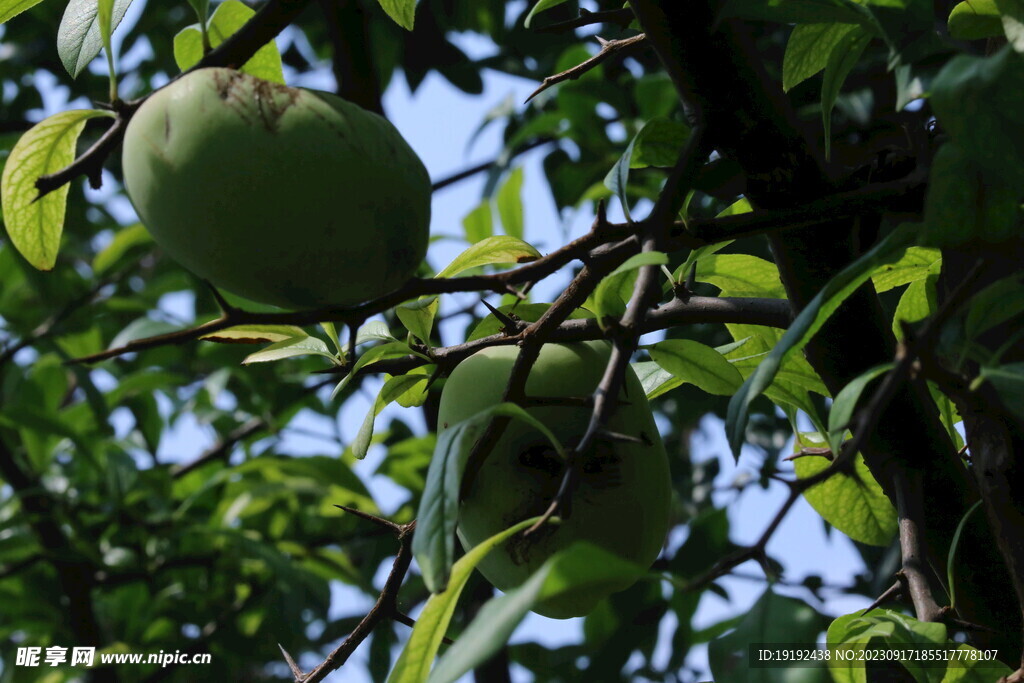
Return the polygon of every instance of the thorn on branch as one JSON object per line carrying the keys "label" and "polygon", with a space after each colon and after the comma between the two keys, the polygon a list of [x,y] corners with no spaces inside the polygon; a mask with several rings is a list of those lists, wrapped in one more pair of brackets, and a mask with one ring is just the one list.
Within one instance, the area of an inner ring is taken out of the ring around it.
{"label": "thorn on branch", "polygon": [[519,331],[521,320],[517,317],[505,313],[496,308],[483,298],[481,302],[503,326],[501,332],[507,336],[512,336]]}
{"label": "thorn on branch", "polygon": [[336,505],[334,506],[346,512],[392,532],[397,537],[401,537],[407,525],[402,525],[372,514],[361,511],[357,509],[342,505]]}
{"label": "thorn on branch", "polygon": [[807,457],[823,457],[831,461],[835,459],[831,449],[826,447],[803,447],[799,452],[783,458],[784,461],[793,461],[800,458]]}
{"label": "thorn on branch", "polygon": [[866,608],[861,613],[862,616],[891,600],[897,599],[902,594],[902,583],[898,581],[894,583],[887,589]]}
{"label": "thorn on branch", "polygon": [[228,302],[220,291],[209,281],[204,279],[202,282],[210,291],[221,312],[225,316],[229,316],[239,310]]}
{"label": "thorn on branch", "polygon": [[295,661],[288,651],[279,642],[278,646],[281,651],[284,658],[289,667],[293,676],[297,681],[302,680],[305,676],[304,672],[300,669]]}
{"label": "thorn on branch", "polygon": [[642,433],[639,437],[612,431],[607,429],[600,429],[597,433],[597,437],[606,441],[614,443],[623,443],[647,446],[652,445],[652,441],[646,434]]}

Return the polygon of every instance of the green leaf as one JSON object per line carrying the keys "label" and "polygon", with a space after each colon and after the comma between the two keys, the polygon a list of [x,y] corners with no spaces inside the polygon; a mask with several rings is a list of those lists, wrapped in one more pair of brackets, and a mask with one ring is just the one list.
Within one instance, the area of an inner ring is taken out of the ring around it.
{"label": "green leaf", "polygon": [[663,167],[670,168],[675,165],[690,135],[690,128],[684,123],[663,117],[657,117],[647,122],[634,139],[629,168]]}
{"label": "green leaf", "polygon": [[529,29],[533,18],[536,14],[561,4],[567,0],[538,0],[538,1],[527,15],[524,21],[524,26]]}
{"label": "green leaf", "polygon": [[454,556],[455,531],[458,517],[458,498],[466,462],[476,442],[485,431],[492,418],[501,416],[522,420],[543,434],[550,442],[560,457],[564,458],[564,452],[559,441],[547,427],[520,407],[511,403],[502,403],[487,408],[469,418],[450,427],[440,435],[430,465],[418,513],[418,527],[413,543],[413,550],[427,586],[434,593],[445,590]]}
{"label": "green leaf", "polygon": [[[216,9],[210,18],[207,30],[210,46],[215,48],[236,32],[254,16],[255,12],[238,0],[225,0]],[[241,71],[262,79],[283,84],[284,80],[281,57],[275,42],[272,40],[260,48],[243,66]],[[174,39],[174,55],[176,63],[182,71],[186,71],[200,61],[203,56],[202,32],[198,26],[189,26],[178,33]]]}
{"label": "green leaf", "polygon": [[250,344],[283,342],[288,340],[301,339],[309,336],[302,328],[291,325],[240,325],[202,336],[200,339],[224,343]]}
{"label": "green leaf", "polygon": [[[668,264],[668,256],[661,252],[651,251],[634,255],[622,264],[600,282],[592,298],[592,310],[603,328],[607,317],[617,317],[623,314],[632,292],[632,287],[628,280],[635,279],[635,271],[643,267],[664,265]],[[628,289],[628,293],[623,292]]]}
{"label": "green leaf", "polygon": [[337,397],[359,372],[363,368],[377,362],[392,358],[398,358],[410,355],[419,357],[429,362],[430,358],[413,350],[408,344],[398,341],[393,341],[369,349],[360,355],[349,372],[339,383],[332,392],[331,399]]}
{"label": "green leaf", "polygon": [[[417,383],[411,387],[402,394],[396,397],[395,401],[404,408],[420,407],[424,404],[428,396],[428,390],[427,381],[421,384]],[[426,365],[424,366],[419,366],[410,370],[407,375],[423,376],[428,381],[436,369],[436,365]]]}
{"label": "green leaf", "polygon": [[388,15],[400,26],[409,31],[413,31],[417,0],[378,0],[380,5]]}
{"label": "green leaf", "polygon": [[[829,664],[829,671],[837,683],[867,683],[866,670],[859,652],[870,644],[877,647],[922,646],[944,646],[952,650],[971,652],[976,650],[970,646],[948,640],[946,625],[934,622],[921,622],[911,617],[886,609],[875,609],[865,614],[858,612],[838,617],[828,628],[826,639],[833,651]],[[1009,674],[1010,669],[998,661],[950,655],[948,664],[945,670],[931,666],[921,666],[918,662],[908,659],[901,662],[915,681],[940,681],[944,683],[987,683]],[[835,656],[839,647],[847,651],[845,657]]]}
{"label": "green leaf", "polygon": [[903,225],[834,277],[807,305],[768,355],[760,364],[730,401],[726,424],[727,431],[733,452],[737,457],[744,440],[750,403],[771,385],[786,358],[801,350],[843,301],[871,276],[880,266],[894,261],[901,257],[913,238],[917,226]]}
{"label": "green leaf", "polygon": [[522,191],[524,179],[523,167],[517,167],[509,175],[505,182],[499,189],[496,196],[496,204],[502,228],[505,234],[519,239],[523,239],[524,231],[524,218],[522,196]]}
{"label": "green leaf", "polygon": [[1024,363],[1013,363],[994,367],[982,367],[977,379],[989,382],[995,389],[1003,405],[1019,418],[1024,418]]}
{"label": "green leaf", "polygon": [[972,646],[961,643],[950,643],[949,646],[957,651],[963,651],[963,655],[952,656],[940,683],[988,683],[1008,678],[1012,673],[1009,667],[996,660],[986,660],[984,654]]}
{"label": "green leaf", "polygon": [[[777,298],[785,298],[785,290],[781,282],[777,266],[769,261],[753,256],[742,254],[708,254],[699,260],[696,275],[697,281],[711,284],[719,288],[724,296],[751,296]],[[687,273],[678,273],[677,277],[685,278]]]}
{"label": "green leaf", "polygon": [[708,659],[711,671],[717,681],[765,682],[784,679],[764,676],[759,674],[773,670],[750,667],[749,651],[752,643],[789,643],[813,646],[816,638],[826,620],[812,607],[801,600],[776,594],[769,589],[762,596],[748,611],[732,632],[714,640],[708,645]]}
{"label": "green leaf", "polygon": [[622,155],[609,171],[604,179],[604,185],[616,195],[620,202],[626,219],[632,224],[632,220],[627,193],[627,189],[630,169],[637,136],[635,136],[627,146]]}
{"label": "green leaf", "polygon": [[111,77],[113,77],[112,52],[111,38],[113,29],[114,0],[97,0],[97,21],[103,46],[108,54],[108,61],[111,67]]}
{"label": "green leaf", "polygon": [[[64,13],[57,34],[57,48],[58,54],[65,68],[72,77],[77,77],[99,53],[104,44],[100,18],[98,13],[101,5],[109,4],[109,0],[101,3],[96,0],[70,0]],[[119,25],[132,0],[113,0],[110,17],[107,23],[111,31]]]}
{"label": "green leaf", "polygon": [[92,268],[95,274],[100,275],[105,273],[118,263],[125,255],[142,245],[151,245],[153,241],[149,233],[141,223],[137,223],[118,230],[109,244],[96,254],[92,262]]}
{"label": "green leaf", "polygon": [[493,218],[492,209],[489,201],[484,200],[472,210],[462,220],[465,237],[467,242],[474,244],[493,235]]}
{"label": "green leaf", "polygon": [[690,383],[711,394],[732,396],[742,384],[743,380],[739,371],[720,353],[714,349],[695,341],[679,339],[670,339],[646,348],[652,357],[660,366],[677,378]]}
{"label": "green leaf", "polygon": [[1019,201],[1021,190],[1006,184],[993,172],[984,172],[970,153],[957,144],[951,143],[942,146],[934,157],[925,204],[924,220],[925,224],[924,240],[928,245],[938,247],[954,247],[973,240],[997,243],[1013,237],[1019,229],[1020,208]]}
{"label": "green leaf", "polygon": [[335,355],[330,352],[325,342],[318,338],[309,336],[303,332],[302,335],[276,342],[255,353],[249,355],[242,361],[242,365],[276,361],[303,355],[318,355],[326,358],[336,365],[340,364]]}
{"label": "green leaf", "polygon": [[[536,523],[536,517],[524,521],[496,535],[474,547],[452,566],[450,579],[444,592],[431,595],[418,618],[409,639],[388,679],[388,683],[423,683],[426,679],[455,611],[457,602],[472,572],[491,550],[508,539]],[[423,528],[418,526],[413,542],[414,548]],[[422,517],[418,523],[422,526]]]}
{"label": "green leaf", "polygon": [[333,322],[321,322],[320,326],[332,344],[339,359],[344,358],[344,349],[340,341],[335,323]]}
{"label": "green leaf", "polygon": [[973,340],[986,331],[1011,319],[1024,311],[1024,273],[1018,273],[1012,276],[999,280],[974,295],[970,300],[964,327],[964,333],[967,339]]}
{"label": "green leaf", "polygon": [[824,130],[825,154],[826,159],[830,158],[831,127],[831,114],[841,88],[847,76],[857,63],[872,37],[868,31],[860,26],[842,35],[830,53],[825,69],[822,86],[821,105]]}
{"label": "green leaf", "polygon": [[979,499],[966,511],[959,522],[952,538],[947,556],[947,585],[949,592],[950,608],[955,610],[956,604],[956,597],[955,590],[956,584],[955,575],[956,555],[961,537],[965,527],[971,516],[980,506],[983,501]]}
{"label": "green leaf", "polygon": [[931,104],[943,128],[962,151],[968,153],[985,171],[985,178],[1017,189],[1024,188],[1024,126],[1019,125],[1019,112],[1024,110],[1024,58],[1006,45],[990,58],[958,56],[948,62],[932,82]]}
{"label": "green leaf", "polygon": [[642,386],[646,397],[652,399],[684,384],[684,380],[663,369],[659,364],[653,361],[639,362],[631,364]]}
{"label": "green leaf", "polygon": [[825,24],[801,24],[794,27],[786,46],[783,63],[783,89],[788,91],[806,79],[811,77],[826,67],[830,56],[836,46],[840,44],[848,33],[857,30],[857,26],[853,24],[827,23]]}
{"label": "green leaf", "polygon": [[351,447],[355,458],[362,460],[365,457],[371,444],[375,417],[389,404],[413,389],[416,385],[427,381],[427,376],[412,373],[389,378],[385,383],[376,398],[373,406],[366,416]]}
{"label": "green leaf", "polygon": [[994,0],[1000,14],[1003,31],[1010,46],[1018,53],[1024,52],[1024,0]]}
{"label": "green leaf", "polygon": [[485,661],[506,644],[514,629],[538,603],[574,592],[595,593],[619,587],[644,574],[644,569],[588,542],[578,542],[552,556],[528,579],[518,587],[485,603],[474,619],[454,644],[442,657],[428,679],[428,683],[453,683]]}
{"label": "green leaf", "polygon": [[404,304],[395,308],[395,313],[404,326],[423,343],[429,345],[430,336],[434,321],[438,311],[440,303],[438,297],[429,297],[412,303]]}
{"label": "green leaf", "polygon": [[999,11],[994,0],[966,0],[957,4],[950,13],[948,20],[948,29],[952,37],[961,40],[975,40],[1003,36],[1003,27]]}
{"label": "green leaf", "polygon": [[398,340],[391,333],[386,323],[379,321],[369,321],[357,330],[355,345],[357,346],[370,341],[374,341],[397,342]]}
{"label": "green leaf", "polygon": [[897,287],[925,279],[931,274],[938,274],[941,269],[942,257],[940,249],[913,246],[907,249],[905,255],[899,261],[881,268],[871,277],[876,292],[885,292]]}
{"label": "green leaf", "polygon": [[43,0],[0,0],[0,24],[3,24],[12,18],[38,4]]}
{"label": "green leaf", "polygon": [[893,363],[888,363],[868,370],[847,384],[835,397],[829,413],[828,437],[828,444],[833,454],[838,455],[846,432],[849,427],[857,405],[864,390],[871,382],[882,374],[892,369]]}
{"label": "green leaf", "polygon": [[[825,481],[812,487],[803,494],[808,503],[832,526],[856,541],[875,546],[886,546],[891,542],[897,531],[897,515],[895,509],[865,464],[862,456],[858,453],[855,457],[854,468],[860,481],[843,473],[835,474]],[[803,456],[792,461],[798,479],[808,478],[827,468],[831,464],[828,458],[817,456]],[[821,445],[820,441],[807,441],[807,434],[801,434],[801,440],[810,445]],[[798,453],[800,446],[799,442],[794,447]]]}
{"label": "green leaf", "polygon": [[936,285],[938,278],[937,274],[924,279],[913,282],[902,295],[893,316],[892,329],[897,340],[902,341],[904,337],[903,323],[913,323],[923,320],[937,310],[937,294]]}
{"label": "green leaf", "polygon": [[525,263],[533,261],[542,256],[533,246],[515,237],[504,235],[499,235],[487,238],[471,246],[454,259],[450,264],[435,276],[436,278],[451,277],[472,268],[485,265],[513,263]]}
{"label": "green leaf", "polygon": [[73,110],[59,113],[45,119],[24,133],[7,158],[0,181],[3,215],[7,232],[15,248],[31,265],[40,270],[51,270],[55,264],[63,230],[67,198],[70,187],[68,183],[39,199],[35,183],[39,177],[61,170],[74,160],[78,137],[89,119],[114,115],[110,112],[95,110]]}
{"label": "green leaf", "polygon": [[205,23],[209,15],[209,0],[188,0],[190,5],[192,6],[196,13],[197,17],[201,23]]}

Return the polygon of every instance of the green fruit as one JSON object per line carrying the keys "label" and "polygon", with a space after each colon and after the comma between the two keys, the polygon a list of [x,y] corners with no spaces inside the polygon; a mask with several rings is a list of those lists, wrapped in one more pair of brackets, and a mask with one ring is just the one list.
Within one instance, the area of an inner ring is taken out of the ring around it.
{"label": "green fruit", "polygon": [[139,215],[159,245],[174,259],[212,284],[253,300],[293,308],[352,305],[381,296],[399,287],[413,275],[425,255],[429,230],[431,183],[421,161],[389,121],[332,95],[288,87],[227,69],[213,68],[192,72],[151,95],[130,120],[124,140],[123,163],[126,189]]}
{"label": "green fruit", "polygon": [[[612,443],[600,438],[591,452],[584,454],[578,486],[572,497],[571,515],[560,524],[546,526],[531,536],[512,539],[490,553],[478,568],[495,587],[505,591],[520,585],[553,554],[577,541],[588,541],[646,569],[657,557],[669,528],[670,480],[666,453],[639,380],[629,368],[620,406],[606,427],[611,431],[643,439],[646,444]],[[513,420],[474,478],[459,511],[458,536],[467,549],[522,520],[542,514],[557,492],[565,467],[545,437],[524,422]],[[519,348],[504,346],[484,349],[457,365],[443,388],[439,414],[439,433],[501,400]],[[529,396],[562,397],[587,397],[596,389],[609,358],[610,346],[602,341],[567,345],[545,344],[529,376],[526,389]],[[531,407],[527,411],[548,427],[567,448],[579,441],[590,419],[591,409],[583,406]],[[534,611],[549,617],[565,618],[587,614],[610,592],[627,588],[631,581],[606,592],[578,591],[543,601]]]}

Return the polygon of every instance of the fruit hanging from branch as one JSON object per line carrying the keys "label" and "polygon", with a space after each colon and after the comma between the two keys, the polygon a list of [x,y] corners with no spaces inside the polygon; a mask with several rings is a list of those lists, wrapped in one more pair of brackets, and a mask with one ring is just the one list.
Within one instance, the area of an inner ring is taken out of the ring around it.
{"label": "fruit hanging from branch", "polygon": [[383,295],[399,287],[414,274],[425,254],[429,235],[431,183],[420,159],[389,121],[331,94],[282,86],[229,69],[209,68],[190,73],[150,96],[131,119],[124,139],[123,162],[126,189],[144,224],[170,256],[211,284],[255,301],[291,308],[354,305]]}
{"label": "fruit hanging from branch", "polygon": [[[571,514],[557,525],[547,525],[526,536],[515,537],[490,553],[478,567],[495,587],[506,591],[521,584],[552,555],[577,541],[588,541],[646,569],[659,554],[669,526],[670,482],[667,456],[640,382],[629,367],[619,405],[606,430],[637,439],[638,443],[598,439],[592,449],[579,455],[578,484],[571,494]],[[543,513],[557,493],[567,466],[544,436],[527,423],[512,420],[471,481],[459,510],[458,537],[467,549],[518,522]],[[439,433],[483,409],[500,402],[519,351],[513,346],[485,348],[459,364],[444,385],[439,412]],[[611,347],[605,342],[544,345],[525,385],[529,397],[588,397],[596,390],[608,361]],[[581,440],[590,419],[591,407],[582,405],[529,407],[528,412],[546,426],[568,447]],[[552,618],[567,618],[587,614],[609,593],[627,588],[629,584],[605,587],[607,591],[575,591],[540,603],[534,611]]]}

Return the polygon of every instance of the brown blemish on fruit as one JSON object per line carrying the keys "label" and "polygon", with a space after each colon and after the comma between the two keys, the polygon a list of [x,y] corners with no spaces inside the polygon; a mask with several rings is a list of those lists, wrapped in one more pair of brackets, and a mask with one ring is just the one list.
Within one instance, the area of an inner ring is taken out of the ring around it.
{"label": "brown blemish on fruit", "polygon": [[297,101],[301,91],[284,85],[262,80],[236,71],[218,70],[214,77],[214,84],[217,95],[242,118],[249,124],[259,123],[268,132],[275,133],[279,128],[282,117]]}

